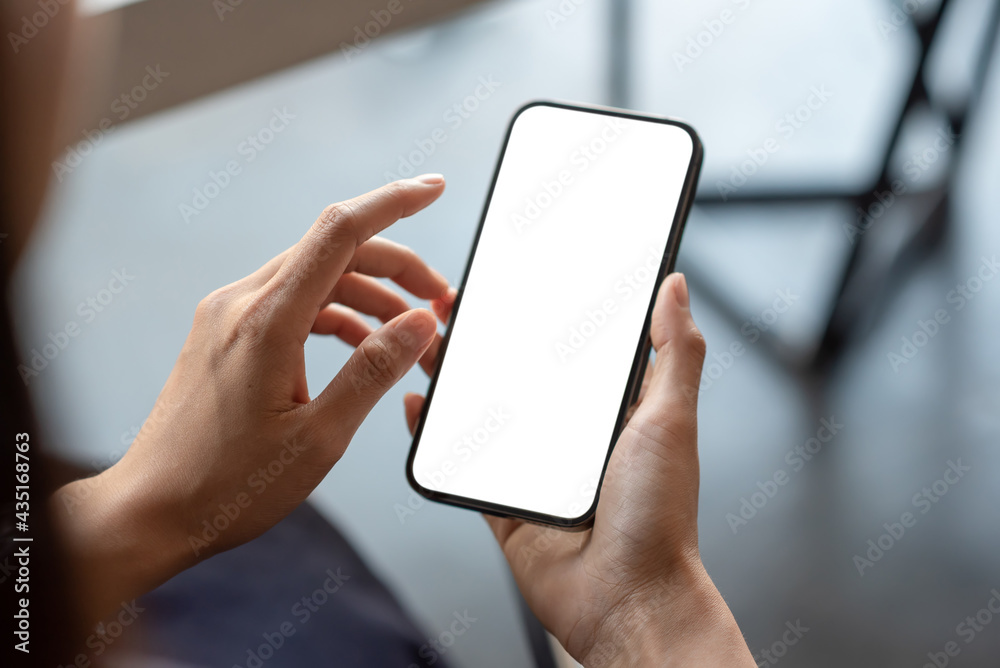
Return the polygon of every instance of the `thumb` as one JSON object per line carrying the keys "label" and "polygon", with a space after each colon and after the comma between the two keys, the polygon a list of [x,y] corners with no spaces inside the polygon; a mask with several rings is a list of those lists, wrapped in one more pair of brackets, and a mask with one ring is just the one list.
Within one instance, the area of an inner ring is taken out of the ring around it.
{"label": "thumb", "polygon": [[607,530],[611,545],[634,545],[632,552],[639,554],[650,552],[650,544],[643,542],[642,537],[657,535],[656,559],[663,562],[697,553],[697,516],[699,477],[697,445],[697,404],[700,375],[705,352],[705,343],[691,317],[687,287],[683,275],[673,273],[661,285],[653,311],[650,334],[656,355],[646,395],[632,417],[612,453],[602,488],[601,504],[595,524],[595,535],[601,537]]}
{"label": "thumb", "polygon": [[341,370],[318,397],[312,403],[320,422],[319,427],[329,434],[338,434],[346,436],[341,448],[346,448],[348,442],[375,404],[420,358],[433,341],[437,326],[434,315],[426,309],[414,309],[398,316],[365,338]]}
{"label": "thumb", "polygon": [[683,274],[675,273],[667,277],[661,286],[653,312],[650,333],[656,357],[646,394],[632,420],[640,423],[647,422],[660,427],[670,422],[672,432],[696,434],[696,412],[701,373],[706,351],[706,344],[691,315],[688,288]]}

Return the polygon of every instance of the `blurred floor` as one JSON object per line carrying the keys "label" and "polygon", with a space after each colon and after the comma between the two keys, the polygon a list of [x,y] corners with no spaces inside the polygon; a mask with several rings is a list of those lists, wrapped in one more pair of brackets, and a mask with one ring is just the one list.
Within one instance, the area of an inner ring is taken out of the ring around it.
{"label": "blurred floor", "polygon": [[[509,114],[525,100],[539,97],[606,102],[605,3],[593,0],[562,16],[557,2],[497,2],[443,25],[385,39],[346,61],[339,54],[115,131],[59,184],[44,226],[19,274],[24,349],[40,348],[71,320],[83,329],[31,384],[53,442],[67,455],[100,469],[119,456],[145,418],[182,344],[199,298],[244,275],[298,239],[325,204],[376,187],[410,163],[448,176],[449,190],[439,203],[386,234],[413,247],[454,281],[459,280]],[[695,284],[692,307],[709,343],[709,372],[701,402],[701,540],[708,569],[732,606],[754,652],[780,642],[787,622],[810,629],[785,654],[788,665],[921,666],[954,639],[962,649],[952,666],[993,666],[1000,651],[1000,619],[969,636],[956,628],[999,589],[1000,425],[1000,353],[995,332],[1000,324],[1000,280],[988,282],[960,312],[947,296],[1000,250],[1000,166],[1000,68],[995,67],[982,113],[968,130],[951,233],[943,250],[916,274],[823,386],[795,378],[703,301]],[[827,86],[833,95],[746,187],[821,181],[854,188],[868,181],[916,46],[905,30],[883,36],[877,27],[888,6],[875,1],[658,3],[638,2],[634,107],[687,118],[703,134],[708,156],[701,189],[711,188],[775,131],[776,122],[803,102],[813,86]],[[473,514],[429,504],[402,513],[412,499],[402,471],[409,442],[402,415],[402,392],[426,389],[426,378],[414,371],[375,409],[344,458],[311,498],[343,530],[433,637],[466,608],[478,621],[447,655],[458,667],[528,665],[528,653],[504,564],[483,521]],[[692,215],[679,268],[696,267],[733,296],[747,317],[763,315],[782,291],[796,299],[773,326],[792,344],[809,343],[826,314],[836,271],[850,243],[842,230],[852,213],[832,205]],[[314,394],[345,360],[349,351],[335,340],[307,343],[308,373]],[[888,359],[939,308],[952,317],[910,362],[894,371]],[[736,17],[700,56],[680,68],[673,55],[726,8]],[[855,559],[908,510],[915,524],[859,576]],[[971,469],[924,514],[912,499],[959,459]],[[251,162],[240,143],[266,126],[276,107],[295,116]],[[242,170],[197,216],[180,212],[233,159]],[[823,419],[844,425],[799,471],[786,454],[818,433]],[[123,268],[136,278],[100,312],[77,309]],[[733,533],[732,516],[781,470],[789,480]],[[429,156],[419,148],[436,127],[448,134]],[[723,369],[724,352],[738,340],[748,351]]]}

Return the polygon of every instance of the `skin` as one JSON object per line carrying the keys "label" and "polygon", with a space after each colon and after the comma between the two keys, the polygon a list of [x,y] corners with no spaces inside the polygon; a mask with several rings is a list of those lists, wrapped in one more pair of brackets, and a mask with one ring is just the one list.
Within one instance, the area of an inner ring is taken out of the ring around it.
{"label": "skin", "polygon": [[[62,487],[50,502],[74,570],[78,601],[91,621],[215,553],[236,547],[264,533],[300,504],[339,460],[371,408],[414,364],[433,369],[439,344],[435,320],[448,320],[455,293],[443,278],[410,250],[375,236],[383,229],[431,204],[445,189],[439,174],[394,183],[323,211],[301,241],[244,279],[215,291],[199,303],[188,338],[151,414],[125,457],[100,475]],[[651,326],[656,361],[646,379],[642,398],[614,450],[592,530],[570,534],[497,518],[487,518],[526,599],[543,624],[584,666],[655,665],[755,666],[736,623],[701,563],[697,542],[698,476],[696,402],[705,344],[692,320],[684,277],[673,274],[660,288]],[[60,97],[74,13],[65,8],[18,54],[0,50],[6,99],[18,101],[2,110],[4,197],[10,236],[1,244],[8,272],[28,241],[45,196],[50,156],[56,153]],[[309,335],[335,335],[356,349],[347,363],[314,398],[306,384],[303,345]],[[0,32],[16,31],[22,16],[36,10],[32,0],[5,0]],[[387,277],[415,297],[430,300],[432,312],[416,309],[373,277]],[[424,399],[408,394],[404,408],[412,431]],[[226,528],[206,535],[205,523],[238,509]],[[374,315],[385,324],[373,331],[357,313]]]}

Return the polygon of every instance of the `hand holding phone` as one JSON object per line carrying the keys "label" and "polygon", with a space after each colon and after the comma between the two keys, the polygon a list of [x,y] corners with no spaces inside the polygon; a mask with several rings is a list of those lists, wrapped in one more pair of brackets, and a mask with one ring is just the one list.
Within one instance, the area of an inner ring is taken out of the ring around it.
{"label": "hand holding phone", "polygon": [[[657,356],[641,387],[639,403],[612,451],[592,529],[585,532],[569,532],[522,521],[486,515],[524,597],[541,622],[576,660],[587,666],[670,665],[756,666],[735,621],[702,565],[698,548],[697,519],[699,469],[697,450],[697,397],[706,345],[692,319],[683,275],[673,274],[660,287],[649,331]],[[424,404],[422,396],[406,396],[406,415],[412,434]]]}

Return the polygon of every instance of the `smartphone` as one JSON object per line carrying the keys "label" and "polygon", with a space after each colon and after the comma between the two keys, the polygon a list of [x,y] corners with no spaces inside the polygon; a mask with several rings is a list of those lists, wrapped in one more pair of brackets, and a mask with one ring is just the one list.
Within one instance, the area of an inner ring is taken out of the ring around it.
{"label": "smartphone", "polygon": [[703,150],[695,130],[680,121],[615,109],[537,101],[518,109],[509,126],[470,256],[407,461],[407,478],[415,490],[428,499],[499,516],[570,529],[583,529],[592,523],[606,466],[629,407],[636,398],[650,352],[649,327],[657,288],[673,266],[701,167]]}

